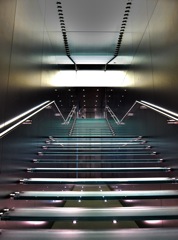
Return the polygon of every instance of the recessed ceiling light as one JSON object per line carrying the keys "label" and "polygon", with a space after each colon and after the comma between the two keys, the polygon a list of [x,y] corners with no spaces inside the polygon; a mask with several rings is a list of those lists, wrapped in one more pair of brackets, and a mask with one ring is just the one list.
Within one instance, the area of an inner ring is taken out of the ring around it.
{"label": "recessed ceiling light", "polygon": [[85,97],[85,95],[82,96]]}
{"label": "recessed ceiling light", "polygon": [[99,89],[96,90],[99,91]]}
{"label": "recessed ceiling light", "polygon": [[82,90],[85,91],[85,89]]}

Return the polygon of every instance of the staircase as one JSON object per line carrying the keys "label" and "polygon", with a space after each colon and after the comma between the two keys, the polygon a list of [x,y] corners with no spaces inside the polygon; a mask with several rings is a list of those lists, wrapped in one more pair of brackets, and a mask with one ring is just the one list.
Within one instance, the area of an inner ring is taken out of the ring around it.
{"label": "staircase", "polygon": [[[164,189],[164,186],[173,183],[178,183],[178,179],[171,176],[172,168],[166,165],[159,154],[153,146],[150,146],[149,140],[139,136],[120,135],[118,130],[116,134],[109,123],[104,119],[76,119],[75,124],[67,132],[67,125],[63,132],[63,136],[58,135],[50,136],[45,143],[41,142],[42,148],[26,170],[26,178],[20,179],[20,183],[26,186],[27,191],[10,193],[14,201],[33,201],[31,200],[62,202],[62,205],[45,208],[38,207],[28,208],[4,209],[1,215],[1,220],[6,222],[15,221],[48,221],[53,223],[51,226],[52,230],[45,232],[47,230],[32,232],[29,237],[28,231],[9,232],[0,237],[2,240],[6,239],[10,240],[19,239],[18,234],[24,235],[26,240],[35,240],[44,235],[44,240],[53,239],[75,239],[118,239],[117,236],[121,239],[154,239],[155,234],[160,239],[173,239],[178,233],[177,228],[174,232],[149,229],[146,230],[138,229],[144,221],[152,220],[161,221],[165,219],[173,220],[178,219],[178,207],[163,207],[158,204],[155,207],[153,201],[150,207],[138,207],[146,200],[147,202],[157,199],[171,199],[178,198],[178,190]],[[30,191],[31,185],[47,186],[45,191]],[[65,230],[61,231],[61,229],[73,229],[69,236]],[[81,229],[80,233],[75,232],[76,229]],[[132,209],[132,202],[136,203]],[[129,231],[125,231],[124,228],[129,228]],[[66,133],[70,131],[70,136]]]}
{"label": "staircase", "polygon": [[110,137],[113,135],[111,131],[108,126],[106,119],[94,119],[90,118],[92,119],[77,119],[75,123],[74,127],[71,133],[71,136],[84,137],[106,137],[106,136]]}

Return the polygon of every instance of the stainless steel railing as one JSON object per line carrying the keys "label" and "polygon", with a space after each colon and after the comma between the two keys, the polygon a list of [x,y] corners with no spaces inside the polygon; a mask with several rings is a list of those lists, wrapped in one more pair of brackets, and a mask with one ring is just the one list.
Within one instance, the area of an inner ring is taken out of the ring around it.
{"label": "stainless steel railing", "polygon": [[132,110],[137,104],[144,106],[152,110],[165,116],[170,118],[171,119],[175,121],[178,121],[178,114],[169,110],[154,104],[141,100],[142,101],[135,101],[135,102],[127,112],[122,118],[119,122],[120,125],[129,114]]}
{"label": "stainless steel railing", "polygon": [[[11,131],[13,130],[27,120],[41,111],[47,107],[53,104],[54,104],[57,110],[64,121],[66,121],[65,120],[61,112],[55,102],[56,101],[46,101],[42,103],[41,104],[34,107],[11,119],[1,124],[0,125],[0,129],[2,129],[2,131],[0,133],[0,138],[4,137],[7,134]],[[14,125],[11,125],[12,124]],[[8,126],[10,127],[7,127]]]}
{"label": "stainless steel railing", "polygon": [[68,125],[70,122],[72,118],[76,112],[76,108],[78,107],[74,106],[73,106],[65,121],[64,120],[64,124]]}

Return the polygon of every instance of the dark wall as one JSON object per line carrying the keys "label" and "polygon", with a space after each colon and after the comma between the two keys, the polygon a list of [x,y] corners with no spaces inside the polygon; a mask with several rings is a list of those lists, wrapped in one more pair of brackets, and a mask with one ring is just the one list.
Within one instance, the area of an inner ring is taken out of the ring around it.
{"label": "dark wall", "polygon": [[[44,16],[44,12],[40,7],[39,1],[33,0],[1,0],[0,3],[0,124],[49,99],[46,79],[47,80],[55,73],[49,69],[49,65],[55,60],[49,55],[52,47],[45,29]],[[40,116],[33,118],[33,125],[23,125],[18,128],[0,140],[0,177],[1,181],[0,202],[1,207],[9,206],[16,206],[14,202],[10,200],[9,193],[13,191],[21,188],[17,182],[18,179],[25,174],[24,169],[31,163],[31,159],[36,156],[36,152],[39,147],[39,141],[38,136],[46,138],[49,133],[49,127],[51,134],[52,130],[53,117],[49,117],[48,109],[43,119]],[[4,228],[4,223],[0,226]],[[51,116],[55,117],[53,112]],[[25,206],[22,202],[20,205]],[[45,7],[45,0],[43,2]],[[46,121],[49,121],[48,125]]]}
{"label": "dark wall", "polygon": [[[178,63],[177,59],[178,53],[178,31],[177,33],[178,18],[177,14],[178,4],[177,0],[146,0],[140,1],[139,9],[135,9],[137,0],[133,1],[132,7],[126,31],[128,32],[132,32],[132,45],[138,43],[131,65],[126,77],[125,82],[128,83],[126,95],[123,102],[119,103],[119,97],[118,99],[119,107],[115,111],[120,119],[131,106],[135,100],[144,100],[161,106],[178,113],[178,83],[177,79],[178,71]],[[160,153],[156,156],[166,160],[160,166],[169,166],[177,169],[177,159],[178,125],[168,125],[166,117],[147,109],[141,109],[138,107],[133,111],[134,115],[125,119],[125,125],[118,126],[118,133],[122,135],[133,135],[137,136],[142,135],[147,140],[149,145],[153,146],[153,151]],[[171,201],[163,200],[160,205],[165,206],[177,205],[177,200],[173,202]],[[166,174],[168,176],[178,177],[178,171],[175,170]],[[133,206],[140,206],[140,202],[138,203],[133,203]],[[177,189],[177,185],[172,185],[172,189]],[[141,203],[146,206],[149,203]],[[170,187],[168,186],[164,186],[165,189]],[[146,190],[146,185],[142,187]],[[130,51],[126,52],[129,56]],[[164,226],[164,222],[162,222],[162,226]],[[149,21],[148,25],[145,24]]]}
{"label": "dark wall", "polygon": [[[136,52],[134,56],[131,68],[127,75],[127,79],[131,84],[131,95],[138,100],[145,100],[157,104],[174,111],[178,113],[178,83],[177,79],[178,71],[178,63],[177,59],[178,51],[178,34],[177,30],[178,20],[177,12],[178,6],[178,2],[175,0],[165,1],[167,0],[153,1],[147,0],[142,8],[139,10],[137,20],[140,16],[140,21],[144,22],[144,18],[148,18],[149,22],[144,32],[140,29],[142,36]],[[134,16],[130,15],[130,23],[135,29],[135,36],[138,32],[135,26]],[[145,14],[143,18],[143,13]],[[134,40],[134,33],[133,38]]]}
{"label": "dark wall", "polygon": [[[7,120],[45,100],[48,100],[46,87],[47,85],[46,80],[55,73],[49,69],[49,63],[52,64],[54,60],[49,54],[52,47],[45,30],[44,13],[40,7],[39,1],[33,0],[2,0],[0,3],[0,74],[1,78],[0,85],[0,123]],[[45,6],[45,0],[44,3],[44,8]]]}
{"label": "dark wall", "polygon": [[[127,74],[126,80],[129,84],[126,98],[121,107],[118,109],[117,114],[119,117],[123,116],[123,112],[129,109],[135,100],[144,100],[163,107],[178,113],[178,83],[177,79],[178,71],[178,63],[177,59],[178,53],[178,34],[177,30],[178,20],[177,12],[178,6],[178,1],[174,0],[167,1],[165,0],[156,1],[152,0],[144,0],[140,6],[140,10],[136,12],[133,0],[133,6],[129,20],[127,32],[132,26],[133,34],[132,39],[134,45],[134,39],[140,34],[140,40],[133,58],[132,64]],[[167,163],[168,165],[177,167],[176,158],[177,160],[177,148],[176,144],[178,140],[178,125],[167,125],[167,117],[162,116],[158,113],[155,113],[151,110],[140,110],[138,106],[137,111],[133,111],[135,116],[130,117],[125,120],[126,125],[120,128],[126,134],[134,134],[138,136],[141,135],[151,138],[151,141],[158,151],[162,153],[163,158],[170,159]],[[136,20],[140,19],[141,24],[137,24]],[[134,14],[137,14],[137,18],[134,18]],[[149,20],[148,24],[146,25],[147,20]],[[174,175],[178,175],[175,171]]]}

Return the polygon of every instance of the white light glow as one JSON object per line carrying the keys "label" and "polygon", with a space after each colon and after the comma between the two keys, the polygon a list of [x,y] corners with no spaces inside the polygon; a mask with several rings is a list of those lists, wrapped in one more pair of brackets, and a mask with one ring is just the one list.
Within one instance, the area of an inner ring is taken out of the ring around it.
{"label": "white light glow", "polygon": [[52,200],[53,203],[59,203],[63,202],[63,200]]}
{"label": "white light glow", "polygon": [[147,223],[145,224],[153,224],[153,225],[157,224],[161,224],[162,222],[162,220],[147,220],[143,222]]}
{"label": "white light glow", "polygon": [[88,87],[92,86],[95,87],[112,87],[110,86],[117,87],[122,87],[129,86],[130,82],[129,81],[125,79],[126,73],[125,71],[77,71],[79,72],[73,71],[59,71],[55,76],[49,83],[50,86],[63,87],[83,87],[81,86]]}
{"label": "white light glow", "polygon": [[138,202],[140,200],[137,200],[133,199],[135,200],[127,199],[125,200],[124,201],[124,202],[131,203]]}
{"label": "white light glow", "polygon": [[25,223],[29,225],[33,225],[37,226],[46,224],[46,222],[44,221],[26,221]]}

